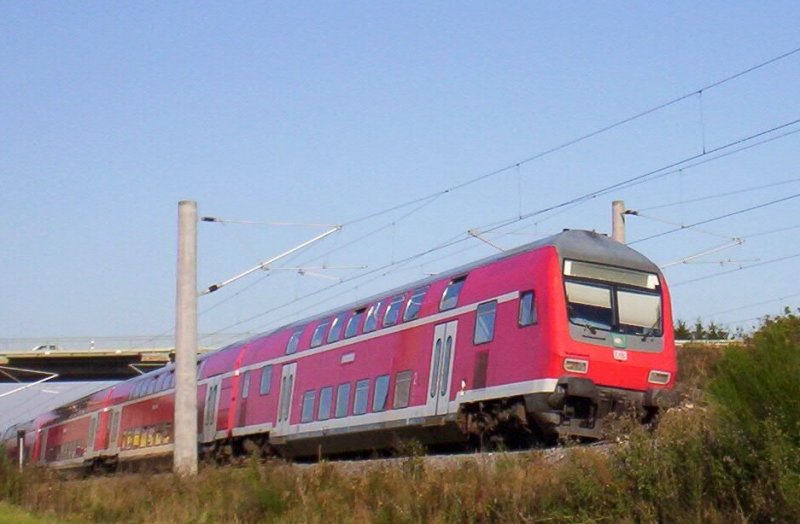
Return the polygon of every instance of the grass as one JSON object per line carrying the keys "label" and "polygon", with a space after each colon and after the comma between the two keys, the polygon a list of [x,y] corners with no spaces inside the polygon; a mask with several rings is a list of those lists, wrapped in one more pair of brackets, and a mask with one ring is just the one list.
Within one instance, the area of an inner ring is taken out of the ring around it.
{"label": "grass", "polygon": [[0,502],[0,524],[55,524],[65,521],[55,520],[51,517],[45,517],[37,516],[20,508],[11,505],[4,502]]}

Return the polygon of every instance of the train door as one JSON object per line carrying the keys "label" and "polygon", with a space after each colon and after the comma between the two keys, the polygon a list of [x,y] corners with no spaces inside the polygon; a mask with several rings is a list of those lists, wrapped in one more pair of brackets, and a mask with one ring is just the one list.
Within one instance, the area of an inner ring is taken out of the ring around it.
{"label": "train door", "polygon": [[289,429],[294,385],[297,363],[285,364],[282,369],[281,382],[276,430],[280,434],[284,433]]}
{"label": "train door", "polygon": [[213,441],[216,435],[217,423],[217,415],[219,403],[219,390],[221,381],[221,377],[214,377],[208,384],[206,392],[205,406],[203,420],[203,425],[202,442],[208,442]]}
{"label": "train door", "polygon": [[96,439],[97,435],[98,423],[98,413],[91,414],[91,416],[88,434],[84,456],[90,459],[95,450]]}
{"label": "train door", "polygon": [[427,415],[437,415],[446,414],[448,410],[452,379],[457,327],[458,321],[455,320],[435,326],[432,349],[430,372],[425,413]]}
{"label": "train door", "polygon": [[112,411],[111,417],[108,429],[109,431],[107,441],[107,449],[110,454],[114,455],[119,452],[119,432],[121,416],[121,411],[122,407],[115,407]]}

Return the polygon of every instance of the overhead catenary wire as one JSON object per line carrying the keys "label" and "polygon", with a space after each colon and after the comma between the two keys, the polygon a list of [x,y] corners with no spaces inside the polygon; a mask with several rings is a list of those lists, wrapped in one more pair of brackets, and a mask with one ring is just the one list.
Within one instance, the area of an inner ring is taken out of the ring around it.
{"label": "overhead catenary wire", "polygon": [[[800,52],[800,46],[733,74],[689,92],[653,106],[647,109],[616,121],[612,123],[580,136],[534,154],[523,159],[430,194],[407,201],[357,218],[343,224],[345,226],[368,220],[415,204],[430,198],[441,196],[455,191],[501,174],[552,154],[627,124],[725,84],[792,56]],[[700,156],[704,156],[708,152],[704,149]]]}
{"label": "overhead catenary wire", "polygon": [[767,265],[773,264],[800,257],[800,253],[784,256],[767,260],[761,262],[746,266],[729,270],[718,272],[703,276],[670,284],[672,288],[713,278],[740,271],[748,270]]}
{"label": "overhead catenary wire", "polygon": [[800,292],[797,292],[779,297],[758,302],[751,303],[728,309],[707,314],[707,316],[711,317],[725,314],[763,305],[769,304],[775,302],[782,302],[790,298],[800,296]]}
{"label": "overhead catenary wire", "polygon": [[[524,214],[522,217],[515,217],[495,222],[483,227],[475,228],[483,233],[490,232],[524,220],[569,206],[588,201],[616,190],[628,188],[665,175],[669,173],[674,173],[686,168],[685,164],[709,156],[706,162],[727,156],[715,154],[736,146],[800,123],[800,119],[793,120],[730,142],[700,154],[692,155],[683,159],[664,166],[607,186],[554,205]],[[800,128],[772,138],[776,139],[783,138],[798,133]],[[772,140],[766,140],[751,146],[762,145]],[[727,154],[732,154],[741,150],[737,149]],[[681,169],[676,169],[682,165]]]}
{"label": "overhead catenary wire", "polygon": [[700,221],[690,224],[681,226],[676,228],[629,242],[630,245],[650,240],[657,238],[686,229],[694,228],[697,226],[707,224],[752,211],[780,203],[800,197],[800,192],[792,195],[753,206]]}
{"label": "overhead catenary wire", "polygon": [[[492,232],[539,215],[595,198],[632,182],[641,182],[646,178],[698,159],[718,153],[730,148],[767,135],[796,124],[800,122],[800,118],[790,121],[735,140],[707,151],[647,172],[607,186],[564,202],[526,213],[521,217],[516,217],[495,223],[490,228],[480,228],[481,234]],[[354,276],[312,292],[304,296],[270,308],[260,313],[226,326],[212,333],[212,335],[254,320],[302,300],[316,296],[332,288],[376,273],[397,265],[403,265],[431,253],[465,241],[472,238],[468,233],[460,233],[444,243],[397,261]],[[780,138],[788,136],[800,130],[782,134]],[[719,155],[707,161],[722,157]],[[437,198],[441,195],[436,195],[430,198]],[[769,142],[765,139],[761,144]]]}
{"label": "overhead catenary wire", "polygon": [[706,201],[714,199],[725,198],[732,196],[788,184],[800,182],[800,177],[746,188],[742,189],[698,197],[686,200],[681,200],[663,204],[642,208],[638,208],[637,211],[641,216],[641,211],[649,211],[682,205]]}

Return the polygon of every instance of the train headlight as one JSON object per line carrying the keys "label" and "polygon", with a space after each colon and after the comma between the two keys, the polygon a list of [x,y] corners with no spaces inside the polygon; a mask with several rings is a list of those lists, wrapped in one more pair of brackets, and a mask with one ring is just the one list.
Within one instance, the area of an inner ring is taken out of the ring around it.
{"label": "train headlight", "polygon": [[666,384],[670,381],[671,373],[663,371],[657,370],[651,370],[649,374],[648,381],[649,383],[658,384]]}
{"label": "train headlight", "polygon": [[589,362],[586,360],[568,358],[564,360],[563,366],[566,371],[576,373],[584,374],[588,372]]}

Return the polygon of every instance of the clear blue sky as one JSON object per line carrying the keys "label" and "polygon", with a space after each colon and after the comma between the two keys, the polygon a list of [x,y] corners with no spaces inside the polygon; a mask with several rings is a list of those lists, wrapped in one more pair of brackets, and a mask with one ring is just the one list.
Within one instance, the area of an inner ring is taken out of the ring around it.
{"label": "clear blue sky", "polygon": [[[799,47],[797,2],[605,2],[601,3],[489,2],[83,2],[6,2],[0,8],[0,337],[147,335],[169,331],[173,324],[177,201],[197,200],[201,214],[241,220],[344,223],[508,166]],[[411,215],[413,205],[352,225],[285,265],[369,266],[368,271],[433,247],[468,230],[550,206],[800,118],[800,53],[598,136],[441,197]],[[667,264],[728,242],[723,237],[745,237],[745,244],[666,269],[678,318],[702,317],[724,322],[747,320],[800,303],[799,257],[686,284],[674,285],[737,267],[755,264],[800,253],[800,228],[756,236],[774,229],[800,226],[797,198],[704,226],[719,237],[686,230],[634,245],[659,264]],[[611,200],[620,199],[649,216],[628,219],[629,241],[673,228],[656,220],[690,224],[800,192],[799,133],[547,215],[521,222],[486,235],[495,244],[508,248],[569,227],[609,231]],[[493,253],[490,246],[473,239],[389,270],[301,299],[333,282],[288,271],[254,277],[201,299],[200,331],[259,331]],[[260,225],[200,224],[200,287],[222,280],[322,231],[318,228],[279,228]],[[772,186],[719,198],[648,210],[654,206],[768,185]],[[349,280],[365,270],[342,269],[323,272]]]}

